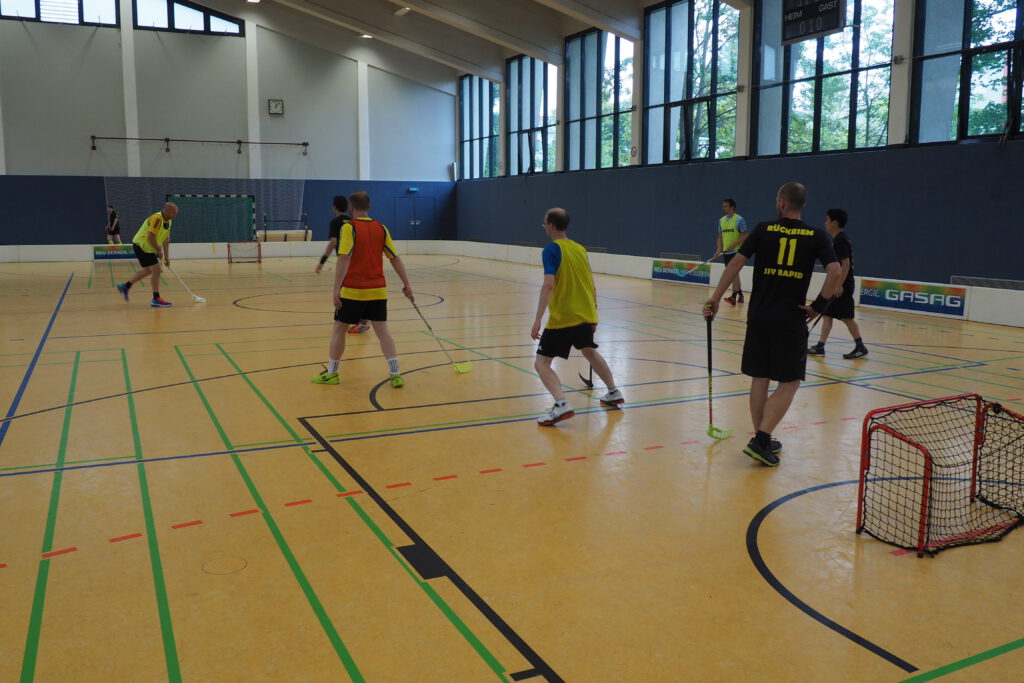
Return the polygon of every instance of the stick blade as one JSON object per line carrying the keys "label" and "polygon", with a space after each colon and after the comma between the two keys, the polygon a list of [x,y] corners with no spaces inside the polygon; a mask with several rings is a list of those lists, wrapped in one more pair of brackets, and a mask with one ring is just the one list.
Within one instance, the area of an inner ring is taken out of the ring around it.
{"label": "stick blade", "polygon": [[723,440],[729,438],[732,434],[732,429],[725,429],[717,428],[710,424],[707,430],[707,435],[717,440]]}
{"label": "stick blade", "polygon": [[454,369],[456,373],[461,374],[469,373],[472,369],[472,361],[464,361],[462,362],[455,362],[452,364]]}

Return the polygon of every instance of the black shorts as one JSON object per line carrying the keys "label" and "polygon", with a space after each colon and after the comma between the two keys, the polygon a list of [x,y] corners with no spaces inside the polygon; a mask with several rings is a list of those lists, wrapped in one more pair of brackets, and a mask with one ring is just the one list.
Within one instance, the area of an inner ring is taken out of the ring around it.
{"label": "black shorts", "polygon": [[729,253],[726,253],[722,255],[724,265],[728,266],[730,262],[736,254],[738,252],[733,252]]}
{"label": "black shorts", "polygon": [[140,264],[143,268],[150,267],[158,264],[159,259],[156,253],[152,253],[142,250],[138,244],[133,243],[133,248],[136,256]]}
{"label": "black shorts", "polygon": [[808,330],[804,322],[748,321],[742,357],[741,370],[746,375],[757,378],[767,378],[780,382],[788,382],[805,379],[806,356],[808,340]]}
{"label": "black shorts", "polygon": [[112,229],[108,227],[105,232],[109,235],[119,235],[120,233],[120,228],[116,227]]}
{"label": "black shorts", "polygon": [[588,323],[583,323],[572,327],[552,329],[547,328],[543,331],[538,349],[536,354],[548,358],[561,357],[567,360],[572,346],[577,349],[594,348],[599,348],[594,341],[594,330],[596,325]]}
{"label": "black shorts", "polygon": [[854,287],[851,285],[845,287],[842,293],[837,297],[833,299],[824,314],[830,318],[844,320],[855,318],[854,291]]}
{"label": "black shorts", "polygon": [[362,320],[377,321],[382,322],[387,320],[387,299],[365,300],[357,300],[342,298],[342,308],[335,308],[334,319],[338,323],[357,324]]}

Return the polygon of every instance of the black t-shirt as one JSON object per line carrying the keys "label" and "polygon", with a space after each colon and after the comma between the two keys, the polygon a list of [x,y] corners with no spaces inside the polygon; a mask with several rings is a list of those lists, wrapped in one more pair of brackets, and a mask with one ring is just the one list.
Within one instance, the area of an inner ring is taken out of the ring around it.
{"label": "black t-shirt", "polygon": [[117,225],[118,221],[118,214],[114,211],[110,211],[108,218],[108,227],[112,229],[119,226]]}
{"label": "black t-shirt", "polygon": [[340,244],[340,240],[341,230],[344,223],[349,221],[352,219],[346,214],[342,214],[341,216],[337,216],[330,222],[329,231],[329,238],[333,238]]}
{"label": "black t-shirt", "polygon": [[833,247],[837,260],[841,262],[844,259],[850,259],[850,268],[843,284],[845,289],[853,288],[854,284],[853,249],[852,244],[844,231],[840,231],[833,239]]}
{"label": "black t-shirt", "polygon": [[780,218],[774,221],[759,223],[737,251],[748,258],[755,255],[753,287],[748,312],[748,320],[765,320],[802,323],[804,314],[798,307],[804,305],[815,261],[826,265],[837,260],[828,235],[823,229],[810,226],[797,219]]}

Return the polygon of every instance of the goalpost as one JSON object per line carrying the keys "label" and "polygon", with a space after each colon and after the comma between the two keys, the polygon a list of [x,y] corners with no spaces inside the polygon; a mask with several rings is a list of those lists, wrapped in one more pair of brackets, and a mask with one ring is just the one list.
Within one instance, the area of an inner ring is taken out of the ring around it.
{"label": "goalpost", "polygon": [[226,242],[229,263],[262,262],[262,250],[256,235],[256,209],[254,196],[242,194],[167,194],[167,201],[177,203],[180,212],[174,223],[174,241],[179,242]]}
{"label": "goalpost", "polygon": [[259,241],[239,241],[237,242],[227,242],[227,249],[228,263],[262,263],[262,243]]}

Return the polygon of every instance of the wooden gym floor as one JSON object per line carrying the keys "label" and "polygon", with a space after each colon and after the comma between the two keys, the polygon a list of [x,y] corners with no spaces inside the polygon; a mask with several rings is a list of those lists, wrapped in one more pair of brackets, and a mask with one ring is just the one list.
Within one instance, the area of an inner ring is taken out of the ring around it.
{"label": "wooden gym floor", "polygon": [[785,442],[781,468],[768,470],[739,453],[749,431],[746,378],[738,374],[744,308],[725,309],[714,331],[715,424],[735,430],[735,438],[717,443],[708,438],[702,288],[599,275],[600,345],[626,395],[624,410],[604,410],[580,382],[581,357],[555,363],[578,415],[554,428],[538,428],[534,418],[551,403],[531,368],[535,345],[528,337],[542,271],[535,267],[442,256],[408,256],[414,290],[438,333],[474,370],[456,375],[401,295],[392,294],[392,324],[407,385],[390,388],[373,333],[350,337],[340,386],[313,386],[330,335],[330,272],[313,275],[314,259],[269,260],[261,265],[178,260],[177,270],[208,303],[194,305],[169,274],[162,294],[176,306],[154,311],[144,285],[125,304],[112,287],[134,269],[130,263],[0,265],[0,405],[15,416],[0,426],[0,681],[306,680],[433,681],[539,680],[596,681],[897,681],[901,680],[1020,681],[1024,665],[1018,576],[1024,560],[1024,532],[1011,533],[1002,543],[955,549],[925,560],[853,533],[861,419],[872,408],[969,391],[1024,407],[1024,340],[1019,329],[873,311],[860,312],[869,358],[843,361],[850,344],[841,325],[825,359],[810,359],[808,379],[777,435]]}

